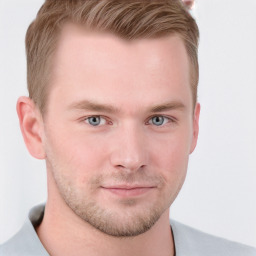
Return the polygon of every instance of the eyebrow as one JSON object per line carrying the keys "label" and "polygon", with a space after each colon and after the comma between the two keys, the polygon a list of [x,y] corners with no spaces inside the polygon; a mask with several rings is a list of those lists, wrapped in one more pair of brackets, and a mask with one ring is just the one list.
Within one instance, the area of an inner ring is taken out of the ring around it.
{"label": "eyebrow", "polygon": [[[111,105],[105,104],[101,104],[87,100],[83,100],[81,101],[75,102],[68,106],[68,110],[83,110],[99,112],[112,113],[117,113],[121,111],[117,108]],[[153,106],[148,109],[148,112],[157,113],[165,111],[176,110],[181,110],[185,109],[185,105],[180,101],[171,101],[173,102],[169,102]]]}
{"label": "eyebrow", "polygon": [[178,101],[172,101],[174,102],[170,102],[154,106],[151,109],[150,107],[150,112],[156,113],[166,111],[174,110],[178,109],[176,110],[181,110],[185,109],[185,105],[182,102]]}
{"label": "eyebrow", "polygon": [[68,108],[68,110],[84,110],[100,112],[114,113],[119,112],[118,109],[110,105],[106,104],[101,104],[94,102],[86,100],[82,100],[82,101],[72,103]]}

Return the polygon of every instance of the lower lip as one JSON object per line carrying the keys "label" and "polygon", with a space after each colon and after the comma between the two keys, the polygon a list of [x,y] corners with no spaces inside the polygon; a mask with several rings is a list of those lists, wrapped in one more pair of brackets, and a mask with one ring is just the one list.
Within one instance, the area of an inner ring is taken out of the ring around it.
{"label": "lower lip", "polygon": [[129,189],[113,188],[103,188],[106,190],[118,196],[125,197],[134,197],[138,196],[143,195],[152,190],[154,188],[152,187],[149,187],[145,188],[137,188]]}

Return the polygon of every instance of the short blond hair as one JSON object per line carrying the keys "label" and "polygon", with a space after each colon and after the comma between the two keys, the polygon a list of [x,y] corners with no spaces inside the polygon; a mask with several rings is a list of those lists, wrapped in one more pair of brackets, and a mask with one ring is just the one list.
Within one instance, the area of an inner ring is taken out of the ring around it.
{"label": "short blond hair", "polygon": [[35,103],[43,114],[45,113],[47,100],[48,96],[51,73],[52,58],[56,49],[60,32],[64,24],[69,22],[82,25],[92,30],[109,32],[124,39],[129,40],[144,38],[156,38],[173,34],[177,34],[183,39],[191,65],[190,71],[193,100],[194,104],[197,102],[197,90],[199,73],[198,60],[198,48],[199,32],[197,24],[184,5],[180,0],[74,0],[46,0],[40,9],[35,20],[31,24],[27,30],[26,39],[27,67],[27,77],[29,96]]}

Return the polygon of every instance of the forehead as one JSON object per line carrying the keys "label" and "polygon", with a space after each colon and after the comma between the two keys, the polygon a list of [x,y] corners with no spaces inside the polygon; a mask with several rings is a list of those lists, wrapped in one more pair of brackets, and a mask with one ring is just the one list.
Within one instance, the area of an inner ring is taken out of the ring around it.
{"label": "forehead", "polygon": [[184,94],[191,94],[189,83],[189,61],[183,41],[179,36],[174,35],[153,39],[139,39],[127,41],[109,33],[88,31],[81,27],[73,24],[66,24],[62,30],[54,59],[52,86],[50,95],[54,93],[62,94],[66,101],[70,101],[70,98],[84,98],[98,101],[109,99],[118,103],[118,98],[124,104],[124,99],[128,101],[129,97],[134,101],[144,99],[149,99],[148,104],[153,100],[158,101],[164,100],[167,95],[171,97],[184,97]]}
{"label": "forehead", "polygon": [[[130,61],[137,60],[137,62],[141,60],[146,62],[142,63],[148,65],[152,64],[159,67],[161,65],[163,58],[168,51],[168,55],[165,60],[169,59],[170,63],[174,59],[181,62],[185,61],[188,62],[188,58],[183,40],[176,33],[168,36],[156,38],[143,38],[127,40],[111,33],[94,31],[83,28],[82,25],[76,25],[68,22],[63,28],[60,36],[56,54],[57,60],[64,61],[64,57],[70,57],[70,54],[79,59],[84,57],[88,57],[88,64],[94,64],[90,61],[95,60],[95,57],[99,57],[107,59],[121,62],[123,60]],[[118,54],[123,59],[115,58]]]}

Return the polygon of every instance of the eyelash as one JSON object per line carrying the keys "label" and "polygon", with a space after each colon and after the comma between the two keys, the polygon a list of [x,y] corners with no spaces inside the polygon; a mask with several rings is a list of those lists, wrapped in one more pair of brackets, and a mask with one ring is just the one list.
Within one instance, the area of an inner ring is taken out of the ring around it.
{"label": "eyelash", "polygon": [[[166,124],[157,126],[158,125],[155,125],[151,123],[154,126],[158,127],[162,127],[169,123],[175,123],[177,122],[176,118],[163,115],[154,115],[150,117],[149,116],[147,123],[146,121],[146,125],[150,125],[150,123],[148,122],[152,121],[153,118],[158,117],[162,117],[166,119],[167,119],[167,120]],[[88,116],[82,119],[81,121],[84,122],[88,120],[93,117],[99,118],[103,119],[101,118],[105,119],[106,123],[110,125],[114,124],[107,118],[107,117],[99,115],[91,115],[93,116]],[[102,125],[97,125],[95,126],[94,127],[98,127]],[[93,125],[92,125],[88,123],[90,125],[91,125],[93,128]]]}
{"label": "eyelash", "polygon": [[[153,118],[158,117],[163,117],[161,118],[167,119],[167,120],[166,124],[157,126],[160,127],[162,127],[167,124],[170,123],[175,123],[177,120],[175,118],[163,115],[155,115],[153,116],[152,116],[148,119],[149,121],[147,121],[146,125],[150,125],[149,123],[150,120],[151,122]],[[153,125],[156,126],[158,125]]]}
{"label": "eyelash", "polygon": [[[84,122],[88,120],[93,117],[98,118],[104,119],[106,122],[106,123],[111,125],[112,123],[112,122],[108,120],[110,119],[104,116],[98,115],[91,115],[93,116],[89,116],[82,119],[83,123]],[[94,127],[100,126],[102,125],[98,125]],[[90,125],[89,122],[88,124]],[[91,126],[93,126],[92,124]]]}

